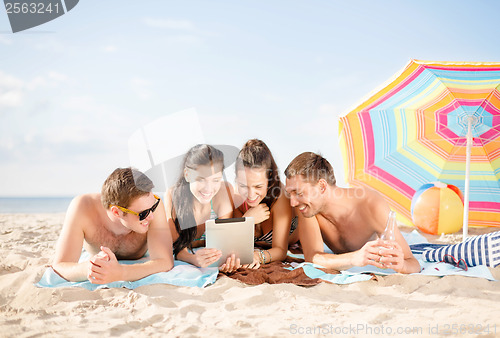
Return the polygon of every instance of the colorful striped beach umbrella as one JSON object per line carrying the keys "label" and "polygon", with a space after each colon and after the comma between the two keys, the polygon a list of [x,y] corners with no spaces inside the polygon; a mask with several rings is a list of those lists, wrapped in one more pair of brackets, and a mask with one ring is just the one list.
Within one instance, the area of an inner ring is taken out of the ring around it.
{"label": "colorful striped beach umbrella", "polygon": [[351,112],[340,118],[340,144],[343,154],[347,181],[352,185],[361,184],[375,189],[385,195],[392,208],[397,211],[402,221],[411,225],[411,200],[416,190],[424,184],[439,181],[457,186],[464,194],[464,239],[467,235],[467,226],[500,226],[500,63],[435,62],[411,60],[401,72]]}

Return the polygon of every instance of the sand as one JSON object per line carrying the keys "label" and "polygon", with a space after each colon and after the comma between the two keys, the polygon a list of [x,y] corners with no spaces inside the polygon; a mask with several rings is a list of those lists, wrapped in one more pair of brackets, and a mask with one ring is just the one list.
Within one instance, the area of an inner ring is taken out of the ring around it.
{"label": "sand", "polygon": [[[126,337],[167,336],[238,336],[242,337],[323,336],[357,337],[380,336],[418,337],[459,336],[500,336],[500,283],[483,279],[457,276],[440,277],[392,275],[374,280],[346,285],[321,284],[308,288],[287,284],[250,286],[226,277],[219,278],[216,283],[203,289],[165,285],[148,285],[133,290],[121,289],[109,289],[90,291],[80,288],[41,289],[34,286],[53,257],[55,243],[62,225],[64,214],[11,215],[1,214],[0,222],[0,337],[39,337],[122,336]],[[432,242],[453,242],[460,238],[457,234],[441,237],[427,236]],[[495,278],[500,279],[500,268],[491,269]],[[471,233],[480,233],[496,229],[472,229]]]}

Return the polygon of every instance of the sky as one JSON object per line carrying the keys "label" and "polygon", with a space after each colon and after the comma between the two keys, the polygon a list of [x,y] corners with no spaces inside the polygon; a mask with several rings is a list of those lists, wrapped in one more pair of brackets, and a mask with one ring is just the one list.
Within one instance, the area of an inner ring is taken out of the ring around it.
{"label": "sky", "polygon": [[[194,108],[198,115],[204,140],[209,143],[232,145],[239,148],[250,138],[259,138],[268,144],[282,173],[293,157],[305,151],[319,152],[333,164],[339,185],[345,186],[342,158],[338,143],[338,117],[344,115],[403,68],[411,59],[445,61],[500,61],[498,14],[500,2],[479,0],[361,1],[312,0],[240,1],[116,1],[81,0],[73,10],[50,22],[22,32],[12,33],[5,9],[0,11],[0,196],[68,196],[99,191],[104,180],[115,168],[130,166],[129,141],[138,130],[176,112]],[[166,125],[162,135],[166,148],[175,148],[179,143],[179,133],[175,125]]]}

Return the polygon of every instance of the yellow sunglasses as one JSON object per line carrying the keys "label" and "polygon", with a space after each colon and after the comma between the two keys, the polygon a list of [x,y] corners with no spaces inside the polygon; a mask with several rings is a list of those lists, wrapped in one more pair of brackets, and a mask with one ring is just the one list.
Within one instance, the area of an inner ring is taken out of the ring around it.
{"label": "yellow sunglasses", "polygon": [[154,205],[150,208],[142,211],[138,213],[134,211],[128,209],[117,205],[111,205],[109,206],[114,206],[116,207],[122,211],[127,213],[139,216],[139,220],[141,221],[145,219],[149,214],[150,212],[154,212],[158,205],[159,205],[160,199],[161,198],[156,195],[153,195],[157,200]]}

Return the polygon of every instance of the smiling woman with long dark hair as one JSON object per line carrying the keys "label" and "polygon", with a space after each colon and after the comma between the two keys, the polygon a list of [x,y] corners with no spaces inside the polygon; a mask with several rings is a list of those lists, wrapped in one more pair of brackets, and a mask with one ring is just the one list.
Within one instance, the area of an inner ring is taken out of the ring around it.
{"label": "smiling woman with long dark hair", "polygon": [[[167,218],[171,227],[174,244],[174,254],[176,258],[190,263],[199,267],[205,267],[220,259],[221,252],[215,248],[203,248],[193,252],[193,247],[204,246],[205,221],[209,219],[232,217],[233,206],[229,197],[233,191],[229,183],[223,181],[224,157],[222,152],[211,145],[200,144],[191,148],[184,157],[182,167],[182,173],[173,187],[166,193],[165,202]],[[231,271],[237,267],[232,260],[230,266],[221,266],[222,271]]]}

